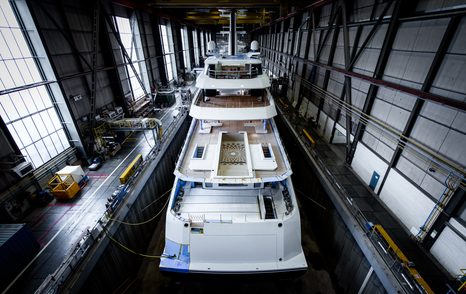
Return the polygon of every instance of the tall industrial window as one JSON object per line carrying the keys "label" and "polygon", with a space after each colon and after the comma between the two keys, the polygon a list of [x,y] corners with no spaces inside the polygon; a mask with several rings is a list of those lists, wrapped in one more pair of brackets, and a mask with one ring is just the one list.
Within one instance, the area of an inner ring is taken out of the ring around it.
{"label": "tall industrial window", "polygon": [[189,71],[191,70],[191,64],[189,52],[188,32],[188,31],[187,27],[183,27],[180,29],[182,44],[183,56],[185,68]]}
{"label": "tall industrial window", "polygon": [[204,35],[205,37],[204,31],[201,31],[200,35],[201,49],[201,56],[204,56],[205,54],[205,48]]}
{"label": "tall industrial window", "polygon": [[123,45],[130,58],[135,70],[133,70],[130,64],[126,64],[126,69],[132,90],[134,100],[138,100],[144,97],[144,91],[141,84],[136,77],[136,73],[141,80],[146,90],[150,89],[148,81],[147,69],[146,69],[139,31],[135,17],[130,19],[128,18],[115,16],[115,20],[119,33]]}
{"label": "tall industrial window", "polygon": [[24,156],[37,168],[70,146],[69,142],[60,119],[54,106],[52,94],[47,87],[39,67],[39,59],[47,57],[35,55],[34,50],[30,49],[25,35],[26,31],[21,28],[10,3],[6,0],[0,0],[0,7],[0,63],[0,114],[13,138]]}
{"label": "tall industrial window", "polygon": [[193,40],[194,52],[195,62],[196,66],[199,66],[200,62],[199,63],[200,49],[198,44],[197,31],[195,28],[192,32],[193,36]]}
{"label": "tall industrial window", "polygon": [[168,81],[172,80],[177,76],[176,71],[176,64],[173,45],[173,40],[170,26],[165,24],[161,24],[160,27],[160,31],[161,33],[164,57]]}

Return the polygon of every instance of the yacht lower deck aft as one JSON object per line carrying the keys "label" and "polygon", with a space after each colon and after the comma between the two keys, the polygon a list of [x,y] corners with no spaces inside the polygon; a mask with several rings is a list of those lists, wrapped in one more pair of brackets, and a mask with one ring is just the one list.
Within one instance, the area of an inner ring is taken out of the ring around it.
{"label": "yacht lower deck aft", "polygon": [[273,119],[260,121],[215,121],[207,122],[194,119],[175,171],[176,178],[169,205],[166,222],[166,243],[160,266],[161,270],[181,272],[224,273],[255,273],[297,271],[306,269],[307,265],[301,246],[301,234],[299,212],[290,176],[291,170],[284,150],[278,135]]}

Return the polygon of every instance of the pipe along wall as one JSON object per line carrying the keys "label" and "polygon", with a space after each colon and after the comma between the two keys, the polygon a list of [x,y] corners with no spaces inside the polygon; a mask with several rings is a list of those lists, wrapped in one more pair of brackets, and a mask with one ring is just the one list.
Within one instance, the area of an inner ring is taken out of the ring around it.
{"label": "pipe along wall", "polygon": [[[293,173],[292,177],[300,206],[303,248],[310,268],[307,273],[297,277],[286,277],[286,290],[281,286],[269,288],[278,282],[276,277],[245,279],[244,277],[234,282],[223,277],[192,279],[184,276],[160,277],[156,261],[146,260],[124,250],[114,243],[109,244],[79,291],[93,293],[121,291],[137,292],[147,290],[158,292],[169,289],[174,293],[201,293],[215,289],[227,291],[245,284],[247,288],[241,288],[244,293],[256,293],[262,290],[267,290],[271,293],[311,293],[356,293],[363,287],[363,293],[384,293],[385,291],[377,276],[371,270],[368,262],[330,200],[308,162],[302,159],[306,156],[295,142],[293,135],[284,125],[280,118],[275,118],[292,165]],[[149,219],[161,209],[166,198],[142,211],[148,204],[171,188],[174,179],[173,171],[177,157],[180,151],[189,125],[185,122],[163,157],[154,170],[128,215],[125,221],[134,222]],[[148,248],[163,248],[163,237],[164,213],[152,222],[138,227],[121,225],[114,238],[137,252],[152,254]],[[282,286],[283,278],[278,283]]]}

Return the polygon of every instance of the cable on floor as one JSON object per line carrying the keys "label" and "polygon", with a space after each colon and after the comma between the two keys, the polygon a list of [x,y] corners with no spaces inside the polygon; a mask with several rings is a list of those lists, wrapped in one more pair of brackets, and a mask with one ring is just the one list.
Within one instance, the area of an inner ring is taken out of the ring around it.
{"label": "cable on floor", "polygon": [[121,248],[131,253],[142,257],[149,258],[159,259],[162,258],[173,258],[177,256],[175,255],[151,255],[138,252],[135,251],[126,246],[115,239],[110,235],[108,231],[104,228],[103,230],[105,234],[112,242],[116,244]]}
{"label": "cable on floor", "polygon": [[171,188],[168,190],[159,197],[147,205],[143,208],[142,207],[141,212],[145,210],[150,206],[157,202],[157,201],[161,199],[168,193],[173,189]]}
{"label": "cable on floor", "polygon": [[155,215],[151,218],[145,221],[140,222],[136,223],[131,223],[119,220],[118,219],[108,218],[108,220],[131,226],[137,226],[146,224],[154,220],[155,219],[163,212],[167,205],[170,199],[168,196],[167,200],[161,210]]}
{"label": "cable on floor", "polygon": [[295,190],[307,199],[314,203],[322,209],[324,210],[328,209],[326,207],[315,200],[313,199],[309,196],[300,191],[299,189],[295,188],[294,188]]}

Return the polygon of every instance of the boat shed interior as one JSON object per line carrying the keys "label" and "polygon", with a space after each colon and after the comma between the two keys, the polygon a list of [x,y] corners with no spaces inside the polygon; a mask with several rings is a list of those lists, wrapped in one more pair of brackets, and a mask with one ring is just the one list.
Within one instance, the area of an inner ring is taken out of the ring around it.
{"label": "boat shed interior", "polygon": [[[466,0],[201,0],[0,0],[0,292],[5,293],[328,293],[466,293]],[[293,171],[292,177],[300,212],[302,245],[308,266],[305,272],[225,275],[160,273],[159,264],[164,245],[165,213],[173,181],[175,165],[189,129],[191,105],[207,107],[243,107],[275,106],[277,114],[274,119]],[[251,91],[245,100],[212,90],[196,97],[196,76],[204,70],[205,60],[213,54],[243,54],[253,50],[262,63],[253,66],[270,78],[272,101],[261,91]],[[258,51],[251,47],[251,41],[258,41]],[[227,43],[235,42],[233,53]],[[207,98],[217,97],[215,104]]]}

